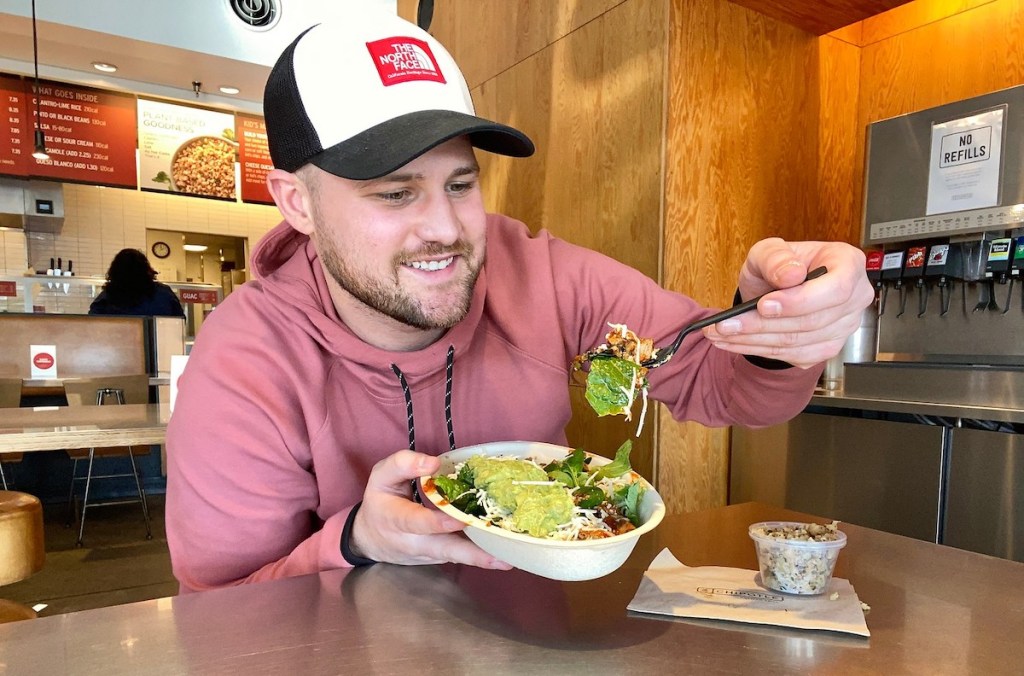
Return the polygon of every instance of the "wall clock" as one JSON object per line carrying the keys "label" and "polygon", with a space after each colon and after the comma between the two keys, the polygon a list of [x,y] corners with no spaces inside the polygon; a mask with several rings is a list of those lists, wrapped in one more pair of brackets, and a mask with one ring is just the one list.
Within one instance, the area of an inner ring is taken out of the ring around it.
{"label": "wall clock", "polygon": [[151,249],[153,254],[158,258],[167,258],[170,254],[170,247],[166,242],[158,241],[153,244]]}

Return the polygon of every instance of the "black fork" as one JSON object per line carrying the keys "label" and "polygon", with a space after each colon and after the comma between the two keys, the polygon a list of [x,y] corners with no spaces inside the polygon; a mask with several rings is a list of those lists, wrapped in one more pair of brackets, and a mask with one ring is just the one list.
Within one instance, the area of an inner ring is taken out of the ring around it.
{"label": "black fork", "polygon": [[[645,368],[655,368],[667,362],[679,348],[684,338],[692,332],[744,313],[755,308],[760,300],[766,293],[735,306],[692,323],[683,328],[670,346],[656,349],[656,357],[640,363]],[[812,280],[824,275],[827,271],[826,267],[822,266],[810,271],[803,282]]]}

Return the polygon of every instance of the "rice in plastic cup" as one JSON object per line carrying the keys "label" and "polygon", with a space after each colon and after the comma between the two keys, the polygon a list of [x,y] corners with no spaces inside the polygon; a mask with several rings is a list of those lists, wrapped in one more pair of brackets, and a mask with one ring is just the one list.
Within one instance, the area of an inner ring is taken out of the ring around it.
{"label": "rice in plastic cup", "polygon": [[[749,527],[748,532],[755,544],[762,584],[769,589],[790,594],[812,595],[824,593],[828,588],[840,550],[846,545],[847,536],[836,528],[836,521],[829,525],[777,521],[755,523]],[[816,535],[821,528],[826,532]]]}

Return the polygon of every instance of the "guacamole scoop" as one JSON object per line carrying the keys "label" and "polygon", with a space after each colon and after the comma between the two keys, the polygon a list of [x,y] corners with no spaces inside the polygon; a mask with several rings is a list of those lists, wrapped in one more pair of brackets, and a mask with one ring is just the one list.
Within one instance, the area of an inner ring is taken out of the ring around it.
{"label": "guacamole scoop", "polygon": [[550,481],[545,471],[534,463],[519,459],[473,456],[466,461],[466,469],[475,488],[484,490],[495,503],[510,514],[509,519],[514,530],[538,537],[545,537],[573,517],[574,503],[570,495],[560,483]]}

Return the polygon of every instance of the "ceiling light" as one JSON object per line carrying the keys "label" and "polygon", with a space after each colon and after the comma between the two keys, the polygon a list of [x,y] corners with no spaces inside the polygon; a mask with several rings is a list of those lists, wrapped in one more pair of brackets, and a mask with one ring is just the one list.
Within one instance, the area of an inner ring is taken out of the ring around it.
{"label": "ceiling light", "polygon": [[96,70],[107,73],[113,73],[117,71],[118,67],[113,64],[102,62],[92,62],[91,66],[92,65]]}
{"label": "ceiling light", "polygon": [[184,244],[183,247],[185,251],[194,252],[205,252],[209,248],[205,245],[193,244]]}
{"label": "ceiling light", "polygon": [[33,56],[34,58],[35,99],[36,103],[33,158],[42,161],[49,160],[49,156],[46,150],[45,143],[45,135],[41,127],[40,118],[40,106],[41,92],[39,84],[38,63],[38,49],[36,15],[35,6],[35,0],[32,1]]}
{"label": "ceiling light", "polygon": [[239,88],[231,86],[220,86],[219,91],[224,94],[232,95],[236,95],[240,92]]}
{"label": "ceiling light", "polygon": [[34,133],[34,149],[32,155],[32,157],[38,160],[43,161],[50,159],[45,147],[45,137],[44,132],[40,129],[36,129]]}

